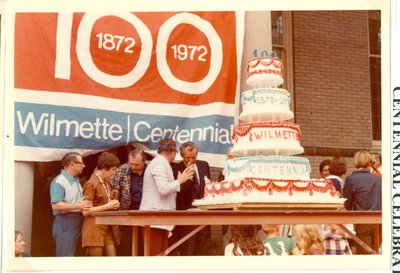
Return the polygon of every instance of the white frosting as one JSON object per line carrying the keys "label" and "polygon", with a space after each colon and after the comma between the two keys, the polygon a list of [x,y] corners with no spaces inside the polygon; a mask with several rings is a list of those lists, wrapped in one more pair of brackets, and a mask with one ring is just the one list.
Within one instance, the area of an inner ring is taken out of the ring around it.
{"label": "white frosting", "polygon": [[274,88],[258,88],[245,91],[241,95],[241,102],[243,110],[239,116],[240,120],[248,122],[255,121],[263,121],[267,120],[272,121],[282,121],[292,119],[294,115],[292,111],[290,111],[290,93],[284,89]]}
{"label": "white frosting", "polygon": [[252,60],[248,62],[247,73],[248,75],[247,80],[247,84],[253,87],[275,87],[280,85],[283,83],[282,72],[282,61],[279,59],[267,57],[257,58]]}
{"label": "white frosting", "polygon": [[232,180],[241,179],[244,177],[252,177],[276,179],[310,179],[310,174],[311,168],[308,159],[299,157],[269,156],[253,156],[251,157],[240,157],[227,160],[223,171],[224,171],[225,180]]}
{"label": "white frosting", "polygon": [[345,200],[344,198],[337,198],[323,194],[318,193],[311,197],[310,199],[310,195],[305,193],[299,194],[295,196],[289,196],[288,194],[282,193],[276,195],[270,196],[266,193],[253,193],[249,195],[245,196],[241,193],[237,193],[235,194],[220,196],[213,198],[212,196],[205,199],[198,199],[193,202],[193,206],[206,205],[228,204],[243,203],[307,203],[311,203],[334,204],[343,204]]}

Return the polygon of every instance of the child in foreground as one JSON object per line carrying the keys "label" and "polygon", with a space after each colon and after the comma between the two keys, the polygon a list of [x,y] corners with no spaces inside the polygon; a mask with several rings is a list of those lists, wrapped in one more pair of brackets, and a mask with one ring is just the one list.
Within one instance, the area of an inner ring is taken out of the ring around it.
{"label": "child in foreground", "polygon": [[15,230],[15,257],[32,257],[23,251],[25,251],[25,246],[26,244],[23,238],[22,232],[17,230]]}
{"label": "child in foreground", "polygon": [[256,226],[252,225],[241,225],[239,226],[232,226],[232,235],[230,241],[225,248],[224,256],[234,256],[255,255],[265,255],[265,251],[264,247],[262,243],[256,236]]}
{"label": "child in foreground", "polygon": [[316,225],[295,225],[295,234],[296,242],[297,246],[300,251],[301,255],[325,255],[325,251],[324,242],[322,236],[319,231]]}
{"label": "child in foreground", "polygon": [[290,238],[286,237],[279,236],[280,230],[279,232],[280,226],[277,224],[269,224],[265,225],[261,225],[267,237],[263,241],[264,246],[266,250],[266,255],[273,256],[299,255],[301,254],[299,250],[294,243]]}
{"label": "child in foreground", "polygon": [[324,234],[325,252],[328,255],[352,255],[351,249],[343,231],[341,231],[337,225],[332,224],[330,225],[329,226],[329,231]]}

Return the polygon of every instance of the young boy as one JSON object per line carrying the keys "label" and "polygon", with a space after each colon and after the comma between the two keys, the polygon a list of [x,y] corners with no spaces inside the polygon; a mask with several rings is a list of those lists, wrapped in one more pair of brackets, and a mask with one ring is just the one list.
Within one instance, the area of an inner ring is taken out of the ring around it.
{"label": "young boy", "polygon": [[264,246],[266,250],[266,255],[274,256],[295,255],[300,255],[300,252],[293,241],[290,238],[279,236],[280,231],[278,224],[270,224],[266,225],[262,225],[264,231],[266,235],[266,237],[263,241]]}

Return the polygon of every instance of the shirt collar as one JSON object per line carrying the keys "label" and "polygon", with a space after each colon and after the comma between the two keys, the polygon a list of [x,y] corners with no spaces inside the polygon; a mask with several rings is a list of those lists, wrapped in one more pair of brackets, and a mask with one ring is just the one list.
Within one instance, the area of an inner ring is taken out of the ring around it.
{"label": "shirt collar", "polygon": [[[144,172],[147,166],[147,164],[145,164],[143,170],[138,174],[135,175],[143,176],[144,174]],[[129,166],[128,169],[127,174],[130,175],[134,174],[131,168]]]}
{"label": "shirt collar", "polygon": [[354,172],[365,172],[370,173],[370,171],[366,168],[361,168],[359,169],[358,169]]}
{"label": "shirt collar", "polygon": [[80,180],[76,177],[71,176],[67,171],[63,170],[61,170],[61,174],[66,177],[68,181],[72,184],[74,182],[78,181]]}

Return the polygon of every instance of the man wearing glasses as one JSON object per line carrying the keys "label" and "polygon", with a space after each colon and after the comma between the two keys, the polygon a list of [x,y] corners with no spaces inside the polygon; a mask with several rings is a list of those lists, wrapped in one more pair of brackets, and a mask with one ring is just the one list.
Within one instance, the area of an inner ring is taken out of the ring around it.
{"label": "man wearing glasses", "polygon": [[82,210],[89,208],[91,205],[91,201],[85,201],[82,194],[82,188],[79,182],[78,176],[81,174],[85,166],[82,159],[81,155],[74,152],[66,154],[62,159],[61,162],[63,168],[58,176],[54,178],[50,186],[50,198],[53,214],[55,217],[53,224],[53,237],[56,243],[56,256],[75,256],[75,252],[76,246],[80,237],[83,219]]}

